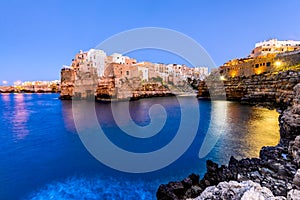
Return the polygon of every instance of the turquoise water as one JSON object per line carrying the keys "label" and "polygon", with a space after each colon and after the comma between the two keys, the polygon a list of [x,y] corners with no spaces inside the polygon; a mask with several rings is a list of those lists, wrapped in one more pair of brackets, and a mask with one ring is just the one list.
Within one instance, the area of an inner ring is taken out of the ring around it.
{"label": "turquoise water", "polygon": [[[60,101],[57,94],[0,94],[1,127],[0,132],[0,199],[148,199],[155,199],[155,193],[160,183],[181,179],[194,172],[203,175],[205,171],[205,165],[206,159],[211,159],[221,164],[227,163],[231,155],[241,158],[246,156],[257,157],[261,147],[265,145],[274,145],[279,141],[278,115],[275,111],[247,106],[232,102],[224,102],[196,101],[189,98],[183,98],[185,104],[200,110],[199,128],[195,139],[187,151],[176,161],[170,165],[157,171],[139,174],[121,172],[110,168],[95,159],[86,149],[79,138],[74,124],[71,101]],[[151,123],[148,111],[152,104],[160,104],[164,107],[168,116],[165,126],[159,133],[150,139],[135,139],[124,134],[114,121],[109,103],[96,103],[97,117],[108,138],[115,144],[127,150],[139,153],[153,151],[161,148],[173,139],[176,134],[181,118],[180,105],[175,97],[165,97],[139,100],[130,103],[130,113],[134,121],[139,125],[143,126]],[[219,109],[211,109],[215,107],[220,108],[226,107],[225,128],[217,143],[209,154],[203,159],[198,159],[198,153],[210,123],[215,125],[215,121],[211,121],[211,115],[218,116]],[[116,104],[122,105],[122,101]]]}

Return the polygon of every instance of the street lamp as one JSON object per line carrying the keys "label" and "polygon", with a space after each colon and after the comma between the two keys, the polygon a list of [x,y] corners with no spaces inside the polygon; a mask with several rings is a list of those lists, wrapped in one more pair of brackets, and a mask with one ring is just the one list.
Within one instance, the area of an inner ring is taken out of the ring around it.
{"label": "street lamp", "polygon": [[278,59],[275,63],[276,68],[277,67],[280,67],[282,64],[283,63],[279,60]]}

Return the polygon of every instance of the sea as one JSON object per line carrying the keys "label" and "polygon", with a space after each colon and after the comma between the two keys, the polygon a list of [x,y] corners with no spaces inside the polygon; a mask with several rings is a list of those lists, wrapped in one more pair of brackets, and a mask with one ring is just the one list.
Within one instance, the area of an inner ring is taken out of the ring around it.
{"label": "sea", "polygon": [[[92,153],[90,148],[82,141],[78,124],[78,115],[84,115],[86,111],[78,112],[74,111],[74,102],[59,100],[59,94],[0,94],[0,200],[37,199],[128,199],[133,200],[156,199],[156,192],[160,184],[165,184],[171,181],[181,180],[193,173],[199,174],[201,179],[206,171],[206,161],[210,159],[219,164],[226,164],[232,155],[239,159],[247,157],[258,157],[262,146],[276,145],[279,141],[278,113],[274,110],[240,104],[236,102],[199,100],[194,97],[158,97],[126,102],[92,102],[101,129],[107,140],[125,152],[132,152],[136,155],[156,153],[173,142],[181,129],[182,144],[188,145],[184,148],[174,146],[166,151],[169,157],[153,157],[145,162],[145,166],[133,166],[133,171],[128,170],[132,161],[125,156],[120,159],[115,156],[111,156],[111,163],[100,159]],[[157,132],[148,137],[139,137],[140,129],[129,136],[128,131],[135,131],[137,127],[147,127],[157,118],[161,128],[152,126],[153,131]],[[129,113],[129,119],[121,122],[115,113]],[[101,145],[96,147],[104,154],[109,154],[115,151]],[[179,157],[167,164],[162,162],[177,153]],[[206,153],[198,154],[203,147]]]}

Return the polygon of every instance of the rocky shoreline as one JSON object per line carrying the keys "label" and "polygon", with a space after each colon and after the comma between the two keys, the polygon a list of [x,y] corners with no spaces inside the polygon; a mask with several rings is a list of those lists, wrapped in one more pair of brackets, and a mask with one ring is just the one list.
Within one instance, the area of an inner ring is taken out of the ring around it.
{"label": "rocky shoreline", "polygon": [[[159,187],[156,195],[158,200],[188,199],[192,198],[199,199],[300,199],[300,84],[297,84],[288,98],[287,107],[282,107],[282,101],[274,101],[273,106],[283,110],[279,116],[280,134],[280,141],[277,146],[269,147],[263,147],[260,152],[259,158],[247,158],[239,160],[231,157],[227,166],[224,165],[220,166],[212,161],[208,160],[206,166],[208,171],[200,181],[198,175],[192,174],[184,180],[161,185]],[[252,96],[248,94],[247,100],[249,103]],[[254,93],[259,95],[259,92]]]}
{"label": "rocky shoreline", "polygon": [[[141,99],[151,98],[160,97],[167,97],[176,96],[176,95],[170,92],[162,91],[158,91],[160,92],[154,91],[148,92],[144,91],[144,92],[135,93],[131,98],[125,98],[119,99],[114,97],[108,96],[95,97],[91,96],[90,98],[85,98],[87,99],[94,100],[98,102],[106,102],[123,101],[133,101]],[[82,98],[78,98],[68,95],[58,97],[62,100],[70,100],[75,99],[79,100]]]}

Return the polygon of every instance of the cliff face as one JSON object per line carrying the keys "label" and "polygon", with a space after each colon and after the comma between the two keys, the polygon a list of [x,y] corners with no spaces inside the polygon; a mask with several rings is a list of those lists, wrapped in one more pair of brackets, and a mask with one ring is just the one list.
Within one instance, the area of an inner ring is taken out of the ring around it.
{"label": "cliff face", "polygon": [[95,68],[82,68],[78,69],[68,68],[62,69],[61,74],[61,99],[70,99],[74,98],[81,99],[93,99],[106,101],[115,100],[119,100],[136,99],[149,97],[162,96],[169,96],[173,93],[167,89],[161,82],[149,81],[141,81],[140,75],[138,71],[131,70],[131,68],[129,67],[125,69],[130,71],[129,75],[123,76],[119,68],[119,64],[111,64],[105,69],[104,76],[99,78],[96,73]]}
{"label": "cliff face", "polygon": [[62,69],[61,74],[61,89],[60,98],[63,99],[70,99],[74,96],[75,78],[75,71],[72,69],[71,69],[65,68],[67,69]]}
{"label": "cliff face", "polygon": [[[274,196],[282,196],[275,199],[300,199],[300,84],[296,84],[293,91],[286,91],[289,96],[281,99],[290,101],[290,105],[282,113],[279,118],[281,141],[276,147],[262,147],[259,158],[249,158],[237,160],[232,156],[227,166],[219,166],[211,161],[207,160],[207,172],[199,182],[199,176],[193,174],[181,181],[175,182],[171,182],[165,185],[160,185],[157,194],[157,198],[162,200],[173,199],[185,199],[189,198],[206,199],[223,199],[224,195],[227,197],[224,199],[241,199],[244,195],[244,199],[261,199],[257,197],[264,196],[263,190],[270,190],[271,192],[267,199],[274,199]],[[236,181],[240,182],[249,180],[257,183],[259,187],[264,187],[258,191],[251,189],[252,182],[241,183],[237,191],[227,189],[235,187],[237,183],[228,181]],[[285,94],[281,88],[277,91]],[[254,100],[259,98],[252,98],[251,102],[254,103]],[[274,99],[273,101],[274,105],[278,105]],[[290,83],[288,80],[284,82]]]}
{"label": "cliff face", "polygon": [[[240,101],[243,103],[253,104],[274,105],[285,108],[290,105],[292,100],[293,94],[293,88],[296,84],[300,82],[300,71],[283,71],[285,72],[272,73],[259,75],[255,75],[247,78],[243,77],[230,78],[224,81],[223,81],[226,94],[227,100],[235,100]],[[218,95],[216,94],[210,94],[210,92],[218,93],[222,88],[209,91],[204,81],[199,84],[198,98],[199,97],[209,98],[210,95]]]}

